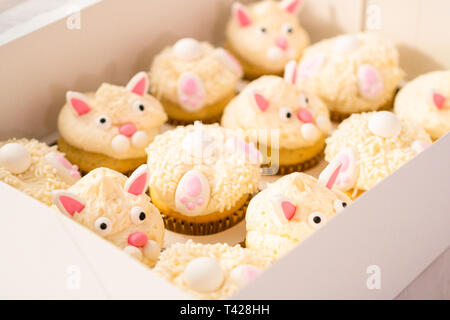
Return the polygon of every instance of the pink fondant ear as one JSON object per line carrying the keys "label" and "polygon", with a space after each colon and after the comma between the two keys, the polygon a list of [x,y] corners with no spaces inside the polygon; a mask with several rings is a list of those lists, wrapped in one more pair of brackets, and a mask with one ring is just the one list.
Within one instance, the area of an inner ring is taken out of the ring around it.
{"label": "pink fondant ear", "polygon": [[246,27],[250,25],[251,21],[250,16],[245,6],[238,2],[234,2],[232,6],[232,11],[234,16],[240,25],[242,27]]}
{"label": "pink fondant ear", "polygon": [[443,109],[444,107],[445,101],[446,103],[446,98],[441,94],[437,92],[433,92],[433,101],[435,106],[439,109]]}
{"label": "pink fondant ear", "polygon": [[352,148],[347,148],[338,154],[322,172],[319,177],[319,182],[330,190],[335,188],[342,191],[346,191],[354,187],[359,173],[357,165],[358,159],[358,154],[356,150]]}
{"label": "pink fondant ear", "polygon": [[130,92],[143,96],[148,91],[149,85],[149,79],[147,73],[143,72],[139,72],[129,81],[126,87]]}
{"label": "pink fondant ear", "polygon": [[281,7],[288,12],[292,14],[296,14],[300,11],[302,2],[302,0],[282,0],[280,4]]}
{"label": "pink fondant ear", "polygon": [[66,99],[68,103],[72,106],[76,113],[80,116],[88,113],[91,109],[89,105],[88,100],[83,94],[76,92],[68,91],[66,94]]}
{"label": "pink fondant ear", "polygon": [[128,178],[125,184],[125,191],[131,194],[136,195],[140,195],[146,192],[148,185],[148,166],[145,164],[143,164],[134,171],[132,175]]}
{"label": "pink fondant ear", "polygon": [[221,62],[224,66],[232,72],[238,77],[241,78],[243,75],[243,70],[241,65],[237,59],[226,50],[222,48],[217,48],[215,51],[215,56],[217,60]]}
{"label": "pink fondant ear", "polygon": [[55,206],[63,213],[71,217],[76,213],[81,213],[86,205],[84,201],[80,198],[74,194],[68,191],[64,190],[56,190],[52,192],[52,199]]}
{"label": "pink fondant ear", "polygon": [[298,68],[297,64],[295,60],[292,60],[286,64],[284,72],[284,78],[288,83],[295,84],[297,79],[297,68]]}
{"label": "pink fondant ear", "polygon": [[269,101],[261,94],[257,92],[254,92],[252,93],[253,99],[257,107],[263,112],[267,110],[269,106]]}

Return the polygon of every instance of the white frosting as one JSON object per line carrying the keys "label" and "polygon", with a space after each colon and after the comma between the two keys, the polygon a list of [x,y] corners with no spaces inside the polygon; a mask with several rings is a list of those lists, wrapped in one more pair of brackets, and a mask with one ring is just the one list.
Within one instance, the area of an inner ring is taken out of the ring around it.
{"label": "white frosting", "polygon": [[368,125],[370,131],[374,134],[385,138],[389,138],[397,136],[401,131],[401,123],[397,116],[391,112],[386,111],[382,111],[373,114],[370,119]]}
{"label": "white frosting", "polygon": [[111,144],[113,150],[118,153],[124,153],[128,151],[130,147],[130,142],[128,138],[123,135],[117,135],[112,139]]}
{"label": "white frosting", "polygon": [[18,174],[25,172],[29,168],[31,164],[31,159],[30,152],[22,145],[18,143],[9,143],[5,145],[0,149],[0,165],[8,169],[11,173]]}
{"label": "white frosting", "polygon": [[186,267],[183,276],[185,281],[190,288],[196,291],[203,292],[211,292],[216,290],[220,288],[224,281],[225,276],[220,264],[217,260],[212,258],[206,257],[202,257],[192,260]]}
{"label": "white frosting", "polygon": [[181,59],[186,60],[193,60],[202,57],[203,53],[202,47],[200,43],[196,40],[191,38],[183,38],[176,42],[173,47],[173,51],[174,55]]}
{"label": "white frosting", "polygon": [[214,139],[207,133],[203,130],[199,129],[187,134],[183,140],[182,145],[183,150],[192,156],[196,158],[207,158],[213,156],[216,148],[215,147]]}

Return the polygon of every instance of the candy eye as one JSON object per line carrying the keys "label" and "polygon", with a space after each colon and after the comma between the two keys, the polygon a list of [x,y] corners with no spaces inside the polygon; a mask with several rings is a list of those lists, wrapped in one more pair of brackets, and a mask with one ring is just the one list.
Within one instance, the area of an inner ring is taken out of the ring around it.
{"label": "candy eye", "polygon": [[101,235],[105,236],[108,235],[111,231],[112,227],[112,223],[111,222],[108,218],[104,217],[99,217],[95,222],[95,226],[94,224],[95,231]]}
{"label": "candy eye", "polygon": [[103,115],[99,117],[98,117],[96,121],[97,126],[102,129],[105,130],[109,129],[111,126],[111,122],[108,117],[107,117]]}
{"label": "candy eye", "polygon": [[308,222],[313,228],[317,229],[321,227],[327,220],[326,216],[323,213],[319,212],[312,212],[308,217]]}
{"label": "candy eye", "polygon": [[133,207],[131,211],[131,219],[134,224],[139,224],[143,223],[146,218],[146,215],[144,211],[141,207],[135,206],[137,207]]}
{"label": "candy eye", "polygon": [[269,30],[265,27],[261,27],[260,26],[259,31],[261,34],[266,34],[268,31]]}
{"label": "candy eye", "polygon": [[136,101],[135,103],[134,101],[133,107],[133,111],[137,113],[143,113],[146,109],[145,105],[140,101]]}
{"label": "candy eye", "polygon": [[345,202],[338,199],[337,198],[334,202],[334,208],[336,212],[340,212],[341,211],[345,208],[346,208],[348,204]]}
{"label": "candy eye", "polygon": [[293,114],[290,108],[286,107],[284,107],[279,110],[279,115],[280,119],[286,121],[292,118]]}
{"label": "candy eye", "polygon": [[293,29],[292,25],[288,24],[284,24],[282,27],[282,32],[286,34],[292,34],[294,31],[294,27]]}
{"label": "candy eye", "polygon": [[302,107],[307,107],[309,104],[309,98],[303,94],[300,94],[299,97],[299,102]]}

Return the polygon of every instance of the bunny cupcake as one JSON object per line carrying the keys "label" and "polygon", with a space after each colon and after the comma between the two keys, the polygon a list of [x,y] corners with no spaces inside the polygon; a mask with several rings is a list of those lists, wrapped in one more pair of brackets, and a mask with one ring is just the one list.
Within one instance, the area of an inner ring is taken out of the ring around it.
{"label": "bunny cupcake", "polygon": [[397,96],[395,102],[395,111],[399,116],[423,127],[430,135],[433,140],[436,140],[448,133],[450,130],[450,71],[437,71],[429,73],[423,75],[406,84],[400,91]]}
{"label": "bunny cupcake", "polygon": [[25,139],[11,139],[0,143],[0,181],[1,181],[50,206],[52,202],[51,192],[56,189],[67,188],[79,180],[81,176],[76,165],[72,165],[64,156],[64,154],[57,151],[55,146],[51,147],[34,139],[29,140]]}
{"label": "bunny cupcake", "polygon": [[272,259],[278,259],[307,237],[350,204],[350,200],[345,194],[338,191],[332,190],[332,181],[320,185],[314,177],[301,173],[293,173],[279,179],[255,196],[251,201],[248,207],[246,218],[247,233],[246,238],[246,247]]}
{"label": "bunny cupcake", "polygon": [[297,83],[302,87],[317,95],[323,100],[330,110],[332,120],[341,121],[353,113],[365,112],[391,108],[395,93],[404,76],[404,72],[400,70],[398,52],[394,45],[376,33],[358,33],[339,36],[316,43],[305,51],[295,75]]}
{"label": "bunny cupcake", "polygon": [[226,244],[219,243],[215,244],[198,244],[189,240],[184,244],[178,243],[173,245],[162,253],[154,271],[162,276],[166,279],[187,292],[197,299],[223,299],[228,298],[260,274],[269,264],[269,259],[262,256],[248,249],[243,248],[238,245],[232,247]]}
{"label": "bunny cupcake", "polygon": [[148,157],[148,164],[151,169],[149,182],[152,201],[162,213],[165,221],[166,229],[185,234],[202,235],[216,233],[224,230],[236,224],[244,218],[245,210],[251,195],[257,191],[260,177],[260,167],[261,155],[253,144],[249,144],[240,138],[239,133],[222,128],[217,124],[207,126],[197,122],[193,125],[174,129],[157,136],[147,149]]}
{"label": "bunny cupcake", "polygon": [[148,89],[149,81],[146,73],[140,72],[132,78],[125,88],[105,83],[100,86],[96,93],[83,94],[71,91],[67,92],[67,102],[60,112],[58,120],[58,126],[61,137],[58,142],[58,146],[61,151],[65,152],[68,159],[79,166],[82,171],[88,172],[98,167],[107,167],[123,173],[129,173],[141,164],[146,162],[145,148],[159,132],[160,126],[168,119],[160,103],[154,98],[146,93]]}
{"label": "bunny cupcake", "polygon": [[213,123],[219,120],[225,106],[235,96],[235,89],[242,75],[242,68],[235,58],[222,48],[215,48],[207,42],[202,42],[189,38],[185,38],[176,42],[173,46],[165,48],[160,54],[155,57],[150,70],[150,76],[152,93],[161,101],[169,117],[169,121],[173,124],[190,124],[196,120],[200,120],[205,123]]}
{"label": "bunny cupcake", "polygon": [[66,190],[55,190],[52,196],[54,204],[62,213],[88,228],[125,251],[127,253],[151,267],[156,263],[163,243],[164,225],[158,210],[151,204],[150,199],[145,193],[148,186],[148,174],[147,165],[142,165],[128,178],[122,174],[107,168],[98,168],[93,170],[72,186]]}
{"label": "bunny cupcake", "polygon": [[[322,157],[325,144],[325,139],[331,127],[328,109],[319,98],[293,85],[292,78],[286,75],[285,79],[277,76],[264,76],[252,82],[234,99],[230,103],[225,110],[222,120],[222,125],[227,128],[234,129],[242,129],[250,140],[258,143],[263,154],[269,157],[263,163],[270,163],[273,167],[278,161],[279,175],[308,169],[318,163]],[[287,70],[293,65],[289,63]]]}
{"label": "bunny cupcake", "polygon": [[386,111],[354,114],[339,125],[337,130],[327,139],[327,146],[325,152],[326,160],[330,163],[320,176],[318,180],[324,182],[334,178],[333,188],[346,192],[354,198],[365,191],[369,190],[431,144],[431,140],[428,134],[421,128],[406,121],[402,121],[393,113]]}
{"label": "bunny cupcake", "polygon": [[310,41],[307,33],[301,26],[297,15],[300,9],[302,0],[290,0],[276,1],[264,0],[245,6],[237,2],[233,4],[231,16],[226,29],[226,46],[239,60],[243,67],[246,77],[250,79],[255,79],[262,75],[269,74],[281,75],[287,62],[293,59],[299,59]]}

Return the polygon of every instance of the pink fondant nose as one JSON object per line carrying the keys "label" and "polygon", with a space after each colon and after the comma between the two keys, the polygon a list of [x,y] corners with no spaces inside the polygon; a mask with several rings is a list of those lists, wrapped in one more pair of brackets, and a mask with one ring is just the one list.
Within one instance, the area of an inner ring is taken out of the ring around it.
{"label": "pink fondant nose", "polygon": [[140,248],[145,246],[147,243],[148,239],[147,235],[141,232],[136,232],[131,234],[130,234],[128,238],[128,243],[133,246]]}
{"label": "pink fondant nose", "polygon": [[285,38],[281,37],[278,37],[276,40],[276,45],[283,50],[286,50],[288,47],[288,42]]}
{"label": "pink fondant nose", "polygon": [[309,110],[305,109],[300,109],[297,114],[298,119],[303,122],[306,123],[312,123],[314,119],[314,118],[312,114]]}
{"label": "pink fondant nose", "polygon": [[134,135],[134,134],[137,130],[136,126],[132,123],[125,123],[127,124],[123,124],[119,129],[119,133],[127,137],[130,137]]}

